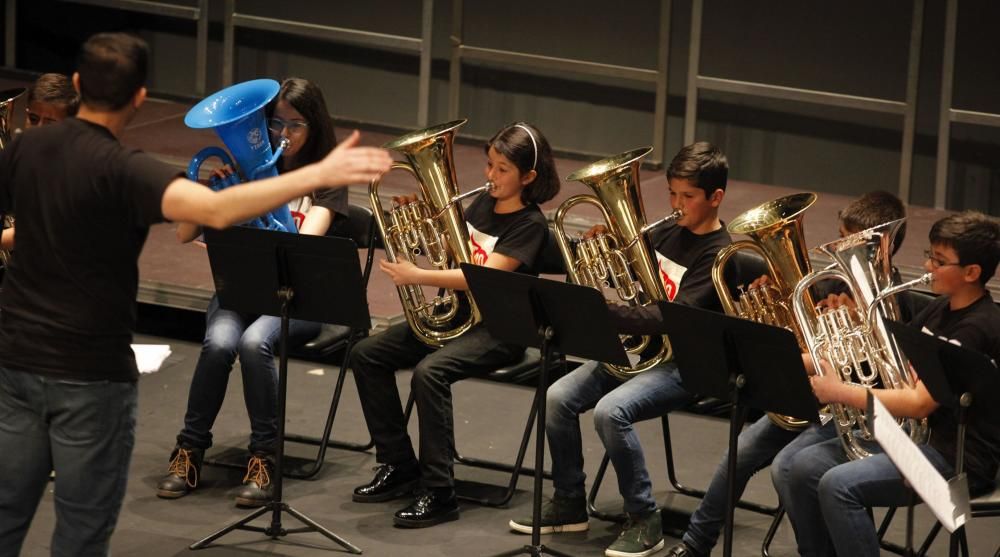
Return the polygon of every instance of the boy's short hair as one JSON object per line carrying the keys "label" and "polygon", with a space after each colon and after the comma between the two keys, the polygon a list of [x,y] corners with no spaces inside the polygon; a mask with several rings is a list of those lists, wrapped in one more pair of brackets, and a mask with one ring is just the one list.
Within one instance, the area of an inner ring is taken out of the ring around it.
{"label": "boy's short hair", "polygon": [[[906,214],[905,207],[902,201],[895,195],[886,191],[873,191],[864,194],[851,202],[838,213],[838,217],[844,229],[851,233],[859,232],[892,221],[905,218]],[[897,252],[905,237],[906,229],[905,221],[899,228],[894,240],[893,249],[893,255]]]}
{"label": "boy's short hair", "polygon": [[80,96],[74,88],[70,79],[66,75],[55,73],[45,73],[38,77],[28,89],[27,98],[27,103],[38,102],[59,106],[65,109],[67,116],[74,116],[79,108]]}
{"label": "boy's short hair", "polygon": [[704,191],[706,199],[717,189],[725,191],[728,177],[728,162],[726,157],[719,148],[707,142],[697,142],[682,148],[672,160],[666,171],[666,176],[668,180],[677,178],[687,180]]}
{"label": "boy's short hair", "polygon": [[148,47],[145,41],[132,35],[121,33],[100,33],[91,37],[83,44],[78,59],[77,70],[79,74],[81,101],[86,104],[100,109],[114,111],[124,108],[131,100],[137,91],[144,86],[147,77]]}
{"label": "boy's short hair", "polygon": [[957,254],[961,265],[977,265],[981,266],[980,283],[984,286],[994,276],[1000,257],[1000,223],[994,218],[975,211],[966,211],[940,219],[932,225],[929,235],[931,245],[942,245],[952,248]]}

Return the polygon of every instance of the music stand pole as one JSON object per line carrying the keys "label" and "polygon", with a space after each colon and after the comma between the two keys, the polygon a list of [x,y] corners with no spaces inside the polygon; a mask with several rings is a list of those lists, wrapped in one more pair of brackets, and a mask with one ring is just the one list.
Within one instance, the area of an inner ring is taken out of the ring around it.
{"label": "music stand pole", "polygon": [[[284,502],[283,492],[284,443],[288,371],[288,345],[289,323],[293,313],[297,319],[343,324],[354,328],[370,322],[360,279],[360,271],[354,243],[346,240],[235,227],[224,231],[206,230],[206,239],[216,287],[222,307],[262,315],[280,316],[277,410],[278,417],[274,470],[274,497],[262,507],[191,545],[192,550],[202,549],[219,538],[235,530],[260,532],[273,539],[295,533],[317,532],[354,554],[363,553],[360,549]],[[281,521],[281,512],[286,512],[305,526],[285,529]],[[271,511],[271,522],[267,527],[252,526],[247,523]],[[271,258],[275,260],[274,266],[260,264]]]}
{"label": "music stand pole", "polygon": [[[215,540],[236,529],[260,532],[274,539],[293,533],[310,532],[317,532],[338,544],[351,553],[361,554],[362,550],[292,507],[283,501],[283,482],[284,436],[286,412],[287,377],[289,317],[288,312],[289,305],[294,297],[294,291],[286,286],[279,289],[277,295],[281,303],[279,355],[278,412],[278,427],[275,458],[274,498],[265,505],[243,518],[192,544],[188,549],[195,550],[202,549]],[[286,512],[307,526],[298,528],[286,529],[281,523],[281,512]],[[272,511],[271,524],[265,528],[247,525],[251,521],[268,512]]]}
{"label": "music stand pole", "polygon": [[734,519],[736,498],[736,483],[735,479],[737,458],[738,436],[745,422],[748,410],[742,403],[740,399],[740,393],[746,382],[746,378],[742,373],[738,373],[734,370],[731,374],[731,400],[732,406],[730,419],[729,440],[729,447],[727,461],[727,492],[726,515],[724,526],[724,540],[723,553],[724,557],[731,557],[732,553]]}

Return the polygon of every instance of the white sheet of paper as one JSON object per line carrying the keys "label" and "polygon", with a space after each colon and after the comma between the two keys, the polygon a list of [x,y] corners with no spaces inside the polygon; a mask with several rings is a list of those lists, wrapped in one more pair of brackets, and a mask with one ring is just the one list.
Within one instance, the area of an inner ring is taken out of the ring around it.
{"label": "white sheet of paper", "polygon": [[967,521],[970,510],[967,483],[965,489],[953,493],[949,482],[938,472],[877,398],[870,395],[874,412],[874,435],[876,440],[899,470],[941,523],[949,532],[953,532]]}
{"label": "white sheet of paper", "polygon": [[171,349],[169,345],[138,344],[132,344],[131,346],[136,358],[138,369],[141,374],[153,373],[159,370],[165,360],[171,353]]}

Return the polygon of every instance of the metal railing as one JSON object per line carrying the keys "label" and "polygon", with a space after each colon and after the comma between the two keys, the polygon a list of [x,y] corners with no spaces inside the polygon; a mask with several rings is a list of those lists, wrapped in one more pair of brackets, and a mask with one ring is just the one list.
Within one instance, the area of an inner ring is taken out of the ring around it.
{"label": "metal railing", "polygon": [[658,46],[658,61],[656,69],[650,69],[600,63],[582,60],[555,57],[512,51],[475,47],[464,44],[463,29],[464,25],[463,0],[453,0],[448,113],[450,119],[459,118],[462,62],[467,61],[506,63],[526,67],[631,80],[655,84],[655,100],[653,124],[653,151],[649,161],[655,163],[662,163],[664,159],[666,124],[667,86],[669,51],[670,19],[672,0],[660,0],[660,20]]}
{"label": "metal railing", "polygon": [[946,203],[948,174],[950,151],[951,122],[994,127],[1000,127],[1000,114],[959,109],[952,107],[953,82],[954,78],[958,9],[958,0],[947,0],[946,11],[939,118],[934,197],[934,208],[944,209]]}
{"label": "metal railing", "polygon": [[[63,1],[147,14],[179,19],[196,21],[195,91],[196,96],[204,96],[206,87],[208,32],[208,0],[197,0],[197,7],[182,6],[163,2],[144,0],[61,0]],[[5,62],[8,67],[14,67],[14,33],[11,28],[14,18],[16,0],[7,0],[7,33],[5,39],[6,49]]]}
{"label": "metal railing", "polygon": [[427,125],[430,99],[431,46],[434,0],[423,0],[420,38],[388,34],[245,14],[236,11],[236,0],[226,0],[224,22],[223,59],[223,85],[231,85],[234,77],[235,45],[235,28],[247,28],[282,33],[333,42],[400,51],[418,53],[419,59],[417,126],[423,127]]}
{"label": "metal railing", "polygon": [[694,142],[697,119],[697,104],[699,90],[709,90],[740,95],[753,96],[900,115],[903,119],[901,154],[898,191],[899,197],[905,201],[909,200],[915,127],[916,103],[923,21],[924,0],[914,0],[911,25],[905,97],[904,101],[850,95],[834,92],[797,88],[699,75],[703,6],[704,0],[693,0],[692,8],[684,131],[684,145]]}

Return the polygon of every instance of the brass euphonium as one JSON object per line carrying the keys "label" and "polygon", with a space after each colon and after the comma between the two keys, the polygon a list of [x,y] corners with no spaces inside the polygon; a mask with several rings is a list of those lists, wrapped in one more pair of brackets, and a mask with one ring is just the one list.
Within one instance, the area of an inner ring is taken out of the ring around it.
{"label": "brass euphonium", "polygon": [[[793,302],[794,309],[817,374],[823,375],[825,371],[819,363],[823,360],[829,362],[840,380],[871,388],[897,389],[914,387],[907,360],[883,324],[885,319],[900,320],[899,307],[894,297],[899,292],[930,282],[931,275],[927,274],[907,283],[894,286],[891,259],[894,238],[904,219],[900,219],[839,239],[816,248],[835,261],[830,268],[807,275],[796,287]],[[872,440],[872,434],[864,411],[838,404],[830,404],[837,430],[848,457],[854,461],[870,455],[857,439]],[[817,282],[831,279],[844,282],[857,307],[841,306],[833,310],[819,312],[806,297],[809,288]],[[925,420],[907,419],[911,440],[918,443],[926,441],[929,432]]]}
{"label": "brass euphonium", "polygon": [[[620,299],[634,306],[668,300],[647,232],[666,222],[682,217],[679,210],[652,224],[646,224],[639,180],[640,160],[653,149],[648,147],[627,152],[588,165],[567,177],[567,181],[580,181],[593,189],[595,195],[576,195],[563,202],[555,214],[554,233],[572,282],[602,290],[610,287],[615,289]],[[651,349],[655,354],[628,367],[605,363],[605,369],[614,376],[624,380],[670,359],[672,352],[668,337],[663,336],[624,337],[626,352],[637,356]],[[574,254],[564,229],[564,221],[569,210],[581,203],[590,203],[600,210],[608,228],[608,233],[581,240]]]}
{"label": "brass euphonium", "polygon": [[[11,116],[12,111],[15,104],[22,95],[27,91],[24,87],[0,91],[0,126],[0,150],[4,150],[10,142],[12,137]],[[8,266],[11,255],[10,250],[0,250],[0,265],[5,268]],[[5,214],[2,220],[2,228],[5,229],[13,227],[15,221],[13,215]]]}
{"label": "brass euphonium", "polygon": [[[770,325],[786,328],[794,333],[803,352],[807,348],[796,322],[791,303],[796,284],[811,271],[802,222],[805,212],[817,199],[814,193],[801,193],[787,196],[762,204],[739,215],[728,224],[727,229],[730,233],[747,235],[750,239],[735,242],[718,253],[712,268],[713,283],[726,314]],[[742,285],[740,300],[733,300],[724,278],[725,266],[735,253],[744,249],[754,251],[762,256],[769,270],[770,281],[763,286],[743,290]],[[808,426],[808,422],[789,416],[767,413],[773,423],[787,430],[798,430]]]}
{"label": "brass euphonium", "polygon": [[[426,257],[431,267],[441,270],[455,268],[460,263],[472,263],[469,235],[460,200],[490,189],[490,183],[464,194],[459,194],[453,159],[453,141],[456,130],[467,121],[463,119],[412,132],[387,143],[382,147],[403,154],[408,162],[395,162],[389,170],[406,170],[417,180],[420,191],[416,201],[391,207],[387,224],[378,191],[381,177],[370,183],[369,194],[376,221],[382,236],[387,258],[391,263],[403,259],[417,264],[417,256]],[[462,334],[482,319],[471,295],[467,291],[447,290],[428,300],[421,285],[406,285],[397,287],[407,321],[416,337],[429,346],[439,347]]]}

